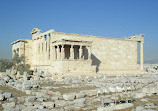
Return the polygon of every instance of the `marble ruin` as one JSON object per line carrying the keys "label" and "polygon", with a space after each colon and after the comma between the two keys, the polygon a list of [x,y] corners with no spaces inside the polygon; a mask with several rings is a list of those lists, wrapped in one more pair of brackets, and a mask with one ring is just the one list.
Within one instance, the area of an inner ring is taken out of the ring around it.
{"label": "marble ruin", "polygon": [[[26,62],[30,65],[32,70],[36,70],[45,72],[48,74],[59,74],[70,75],[97,74],[95,73],[102,74],[132,73],[145,71],[143,69],[143,51],[144,35],[142,34],[128,37],[119,39],[117,38],[111,38],[95,36],[66,33],[56,32],[53,29],[43,33],[37,28],[34,28],[31,33],[32,35],[32,40],[24,40],[20,39],[12,43],[12,54],[18,53],[20,55],[24,54],[26,57]],[[137,64],[139,55],[138,54],[138,48],[137,43],[140,42],[140,70]]]}
{"label": "marble ruin", "polygon": [[[24,54],[26,57],[26,62],[31,65],[31,69],[34,70],[32,75],[25,72],[21,75],[19,71],[14,69],[9,69],[4,72],[0,72],[0,110],[5,111],[15,110],[16,111],[119,111],[157,111],[158,109],[157,104],[158,96],[158,64],[143,64],[143,51],[144,35],[137,35],[119,39],[73,34],[61,33],[50,30],[41,34],[39,29],[36,28],[31,31],[32,36],[32,40],[18,40],[12,43],[13,57],[16,53],[20,55]],[[140,56],[140,68],[137,64],[137,58]],[[140,42],[140,48],[137,43]],[[140,55],[137,53],[140,49]]]}

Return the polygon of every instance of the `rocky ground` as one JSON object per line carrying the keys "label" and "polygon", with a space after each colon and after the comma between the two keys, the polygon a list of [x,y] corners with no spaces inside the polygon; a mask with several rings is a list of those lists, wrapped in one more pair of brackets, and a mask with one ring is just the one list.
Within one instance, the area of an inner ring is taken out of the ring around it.
{"label": "rocky ground", "polygon": [[[0,73],[0,110],[7,111],[97,111],[105,111],[109,108],[108,110],[134,111],[158,111],[158,73],[153,73],[139,74],[130,76],[124,75],[111,76],[103,75],[88,76],[72,77],[63,77],[59,79],[47,78],[40,76],[35,76],[31,78],[30,77],[22,78],[17,80],[12,78],[5,73]],[[116,105],[113,103],[116,101],[121,101],[120,100],[124,101],[131,100],[135,101],[131,103],[124,103]],[[104,103],[110,103],[108,106],[104,107]]]}

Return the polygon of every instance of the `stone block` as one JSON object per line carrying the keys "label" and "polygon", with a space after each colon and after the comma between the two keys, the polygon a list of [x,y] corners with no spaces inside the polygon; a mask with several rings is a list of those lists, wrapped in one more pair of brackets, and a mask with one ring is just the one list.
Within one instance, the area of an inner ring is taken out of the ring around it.
{"label": "stone block", "polygon": [[7,69],[6,72],[6,74],[10,74],[11,73],[11,69]]}
{"label": "stone block", "polygon": [[29,96],[25,98],[25,101],[28,102],[36,100],[38,98],[35,96]]}
{"label": "stone block", "polygon": [[63,107],[68,105],[68,102],[64,100],[55,100],[55,107]]}
{"label": "stone block", "polygon": [[82,98],[85,97],[85,93],[81,92],[77,93],[76,94],[76,99]]}
{"label": "stone block", "polygon": [[6,99],[8,99],[12,97],[12,93],[8,92],[6,92],[2,94],[4,95]]}
{"label": "stone block", "polygon": [[104,90],[101,88],[102,89],[98,89],[97,92],[97,97],[100,93],[101,95],[104,94]]}
{"label": "stone block", "polygon": [[6,83],[6,81],[4,80],[0,80],[0,85],[5,85]]}
{"label": "stone block", "polygon": [[53,102],[42,102],[41,104],[47,108],[54,108],[55,107],[55,103]]}
{"label": "stone block", "polygon": [[49,99],[46,97],[37,97],[37,101],[44,102],[42,101],[47,101]]}
{"label": "stone block", "polygon": [[66,111],[62,108],[55,108],[50,111]]}
{"label": "stone block", "polygon": [[3,79],[8,82],[11,78],[9,76],[5,76]]}
{"label": "stone block", "polygon": [[125,103],[123,104],[119,104],[114,106],[100,107],[97,108],[97,111],[109,111],[118,110],[125,109],[131,107],[133,107],[133,104],[131,103]]}
{"label": "stone block", "polygon": [[6,97],[2,94],[0,94],[0,101],[3,101],[5,98]]}
{"label": "stone block", "polygon": [[137,106],[136,109],[136,111],[141,111],[145,108],[141,106]]}
{"label": "stone block", "polygon": [[25,102],[24,105],[27,106],[33,106],[33,103],[31,102]]}
{"label": "stone block", "polygon": [[[34,105],[34,108],[36,108],[36,110],[35,111],[51,111],[45,108],[46,107],[40,104]],[[46,110],[45,109],[46,109]]]}
{"label": "stone block", "polygon": [[116,88],[112,86],[111,86],[107,89],[111,90],[109,91],[113,93],[116,92]]}
{"label": "stone block", "polygon": [[90,97],[93,96],[97,95],[97,90],[85,90],[80,92],[86,93],[85,94],[85,95]]}
{"label": "stone block", "polygon": [[11,101],[16,102],[18,101],[16,97],[11,97],[10,99],[9,97],[9,101],[13,102]]}
{"label": "stone block", "polygon": [[58,100],[64,98],[60,95],[53,95],[51,98],[51,100]]}
{"label": "stone block", "polygon": [[74,105],[75,106],[84,107],[86,99],[84,98],[79,98],[81,99],[76,99],[73,101]]}
{"label": "stone block", "polygon": [[118,86],[116,86],[116,91],[118,92],[122,92],[123,90],[123,88]]}
{"label": "stone block", "polygon": [[6,76],[6,73],[4,72],[0,72],[0,78],[4,78],[2,77]]}
{"label": "stone block", "polygon": [[29,95],[33,93],[32,92],[31,90],[25,90],[25,93]]}
{"label": "stone block", "polygon": [[75,95],[77,94],[73,93],[66,93],[64,94],[63,95],[63,99],[66,100],[74,100],[75,99]]}
{"label": "stone block", "polygon": [[25,98],[23,97],[17,97],[18,101],[18,103],[21,103],[25,101]]}
{"label": "stone block", "polygon": [[147,95],[144,93],[135,93],[134,95],[134,99],[135,97],[136,99],[145,97]]}
{"label": "stone block", "polygon": [[75,106],[73,105],[69,105],[64,107],[65,111],[75,111]]}
{"label": "stone block", "polygon": [[16,75],[17,74],[17,70],[11,70],[11,75]]}
{"label": "stone block", "polygon": [[6,103],[2,104],[2,107],[5,109],[9,109],[15,107],[15,102],[9,102],[11,103]]}
{"label": "stone block", "polygon": [[16,107],[18,109],[21,111],[21,110],[27,108],[25,106],[21,104],[17,104]]}

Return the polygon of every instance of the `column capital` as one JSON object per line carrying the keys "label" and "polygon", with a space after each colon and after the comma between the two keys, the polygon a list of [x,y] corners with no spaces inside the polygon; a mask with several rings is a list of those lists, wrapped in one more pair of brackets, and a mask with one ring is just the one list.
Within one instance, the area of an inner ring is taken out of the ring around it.
{"label": "column capital", "polygon": [[64,48],[64,44],[63,45],[62,43],[61,48]]}
{"label": "column capital", "polygon": [[82,47],[83,49],[83,45],[79,45],[81,49]]}
{"label": "column capital", "polygon": [[74,48],[74,45],[70,45],[70,47]]}

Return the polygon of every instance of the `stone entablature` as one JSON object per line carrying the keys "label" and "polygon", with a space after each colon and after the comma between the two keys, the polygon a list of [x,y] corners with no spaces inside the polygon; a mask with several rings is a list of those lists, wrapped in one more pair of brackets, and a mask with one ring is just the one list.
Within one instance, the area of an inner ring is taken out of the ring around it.
{"label": "stone entablature", "polygon": [[19,42],[22,42],[27,43],[27,40],[20,39],[11,43],[13,45]]}
{"label": "stone entablature", "polygon": [[146,35],[142,34],[141,34],[139,35],[132,36],[123,38],[125,39],[135,41],[140,42],[144,42],[144,36]]}
{"label": "stone entablature", "polygon": [[[46,71],[52,73],[61,73],[76,72],[80,72],[78,71],[93,73],[91,72],[99,73],[118,72],[116,71],[127,72],[129,71],[134,72],[138,71],[137,67],[137,42],[141,42],[140,49],[141,70],[143,70],[143,51],[144,35],[137,35],[128,37],[121,39],[116,38],[112,38],[93,36],[86,35],[72,34],[66,33],[56,32],[52,29],[43,33],[38,29],[34,28],[31,33],[32,35],[32,40],[27,40],[27,42],[24,42],[26,40],[20,40],[25,43],[25,49],[24,53],[29,59],[29,65],[30,63],[32,70],[36,69]],[[16,42],[18,41],[12,43],[14,49],[15,44],[18,44],[20,41]]]}

